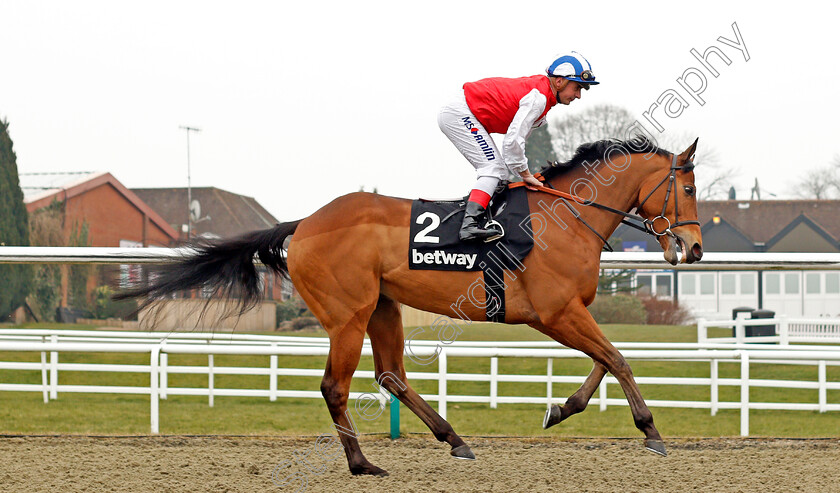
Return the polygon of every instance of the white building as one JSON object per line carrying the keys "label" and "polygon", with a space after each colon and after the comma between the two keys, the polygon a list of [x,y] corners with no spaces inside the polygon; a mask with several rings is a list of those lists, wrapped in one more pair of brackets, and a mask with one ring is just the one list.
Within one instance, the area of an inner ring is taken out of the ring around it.
{"label": "white building", "polygon": [[[713,271],[705,272],[643,271],[636,271],[634,282],[637,292],[676,299],[691,310],[698,318],[729,318],[734,308],[745,307],[767,309],[786,316],[815,317],[840,317],[840,271]],[[720,252],[840,252],[840,200],[746,201],[728,200],[699,202],[698,214],[702,227],[704,250]],[[611,238],[622,242],[625,250],[660,251],[659,243],[640,232],[621,226]]]}

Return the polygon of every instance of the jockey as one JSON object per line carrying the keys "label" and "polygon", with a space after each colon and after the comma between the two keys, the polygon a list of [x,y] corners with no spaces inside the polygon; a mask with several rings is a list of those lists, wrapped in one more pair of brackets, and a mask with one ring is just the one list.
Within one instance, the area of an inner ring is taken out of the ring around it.
{"label": "jockey", "polygon": [[[557,103],[567,105],[581,97],[581,90],[597,84],[588,61],[578,52],[558,56],[546,69],[546,74],[520,78],[489,78],[465,84],[455,100],[441,109],[438,118],[439,127],[477,171],[478,178],[469,196],[463,221],[459,234],[461,240],[490,240],[503,233],[493,224],[482,227],[479,220],[485,213],[497,185],[506,178],[509,170],[518,174],[527,185],[538,187],[543,185],[530,173],[525,152],[525,143],[533,129],[542,125],[549,110]],[[489,133],[504,134],[503,153],[499,152]]]}

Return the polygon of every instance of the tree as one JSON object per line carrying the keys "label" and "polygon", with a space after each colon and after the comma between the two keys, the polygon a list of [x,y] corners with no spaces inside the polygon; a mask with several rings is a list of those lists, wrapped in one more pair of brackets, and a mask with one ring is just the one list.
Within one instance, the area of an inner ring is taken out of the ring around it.
{"label": "tree", "polygon": [[834,169],[829,167],[825,168],[814,169],[807,172],[805,176],[798,183],[794,185],[794,194],[800,198],[821,200],[830,198],[835,187],[836,176],[834,176]]}
{"label": "tree", "polygon": [[826,166],[811,170],[793,186],[793,191],[796,196],[801,198],[821,200],[835,198],[840,190],[840,154],[834,156],[833,160]]}
{"label": "tree", "polygon": [[597,290],[598,294],[612,294],[632,292],[636,290],[632,285],[632,281],[635,277],[635,270],[631,269],[622,269],[618,270],[612,269],[601,269],[600,271]]}
{"label": "tree", "polygon": [[[19,180],[13,144],[8,132],[8,122],[0,119],[0,246],[29,246],[28,225],[28,217]],[[0,319],[5,319],[16,309],[24,303],[30,287],[31,275],[31,267],[27,265],[0,265]]]}
{"label": "tree", "polygon": [[554,162],[557,158],[553,148],[551,135],[548,129],[549,125],[542,125],[532,131],[527,143],[525,153],[528,160],[528,165],[530,172],[535,173],[547,165],[547,162]]}
{"label": "tree", "polygon": [[567,115],[551,124],[553,137],[552,142],[554,150],[560,161],[569,161],[579,146],[586,143],[607,139],[619,139],[623,140],[627,138],[627,132],[636,120],[628,110],[618,106],[605,104],[590,107],[577,114]]}
{"label": "tree", "polygon": [[[94,273],[93,266],[82,264],[80,265],[72,265],[69,269],[69,284],[68,303],[71,307],[84,310],[88,309],[87,287],[89,278]],[[89,235],[89,227],[87,222],[83,221],[80,227],[74,223],[70,236],[68,246],[77,247],[84,247],[91,246]]]}
{"label": "tree", "polygon": [[[29,305],[39,320],[44,321],[54,321],[56,310],[60,302],[61,270],[59,264],[40,264],[34,267],[33,284],[28,300]],[[49,206],[33,212],[29,222],[30,232],[30,244],[34,246],[65,246],[62,225],[64,203],[54,200]]]}
{"label": "tree", "polygon": [[[738,177],[739,171],[737,167],[723,167],[720,157],[716,149],[704,143],[702,139],[698,145],[698,150],[693,161],[697,167],[695,171],[695,182],[698,200],[716,200],[728,198],[729,190],[733,185],[733,178]],[[680,134],[666,133],[656,137],[658,146],[672,152],[680,153],[692,143],[698,136],[688,132],[678,133]]]}
{"label": "tree", "polygon": [[[626,293],[635,291],[632,281],[635,277],[635,269],[601,269],[599,275],[597,293],[614,295],[620,293]],[[615,251],[621,251],[623,242],[622,237],[612,236],[608,239],[609,246]]]}
{"label": "tree", "polygon": [[[626,109],[615,105],[606,104],[593,106],[577,114],[567,116],[552,123],[553,147],[561,161],[568,161],[581,144],[607,139],[625,140],[632,137],[638,120]],[[722,169],[716,149],[701,143],[702,151],[697,153],[694,160],[695,164],[700,167],[695,174],[699,200],[707,200],[725,198],[732,183],[731,178],[737,175],[737,169]],[[672,134],[646,135],[652,138],[657,146],[668,151],[681,153],[697,136],[690,133]]]}

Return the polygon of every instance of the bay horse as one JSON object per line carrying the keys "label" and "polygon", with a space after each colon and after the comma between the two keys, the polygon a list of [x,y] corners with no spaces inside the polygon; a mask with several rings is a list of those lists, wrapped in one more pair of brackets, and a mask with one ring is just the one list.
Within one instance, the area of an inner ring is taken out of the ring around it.
{"label": "bay horse", "polygon": [[[478,321],[487,319],[483,303],[454,304],[483,273],[408,269],[410,200],[360,192],[339,197],[307,218],[229,239],[195,244],[191,253],[171,263],[145,284],[119,294],[119,298],[145,297],[144,305],[179,290],[210,287],[223,298],[234,298],[242,314],[263,296],[254,257],[279,274],[289,276],[299,293],[328,334],[331,345],[320,389],[337,430],[353,430],[347,407],[351,379],[357,367],[366,333],[370,337],[377,381],[419,417],[438,440],[451,445],[451,456],[474,460],[473,451],[453,429],[407,382],[403,359],[405,342],[399,304],[435,313]],[[689,262],[699,261],[703,252],[697,210],[692,159],[697,140],[678,156],[655,146],[649,139],[639,136],[625,141],[607,140],[581,146],[571,161],[542,170],[546,186],[527,190],[535,243],[518,272],[505,272],[506,324],[527,324],[566,346],[584,352],[595,364],[582,386],[562,406],[554,405],[547,411],[542,425],[547,428],[584,409],[607,371],[617,377],[628,401],[636,427],[644,434],[646,449],[666,456],[664,444],[625,359],[607,339],[586,308],[595,298],[599,275],[600,251],[614,230],[634,208],[644,223],[636,226],[656,235],[668,263]],[[352,474],[388,475],[386,471],[367,461],[353,432],[338,434]],[[292,235],[285,253],[284,241]]]}

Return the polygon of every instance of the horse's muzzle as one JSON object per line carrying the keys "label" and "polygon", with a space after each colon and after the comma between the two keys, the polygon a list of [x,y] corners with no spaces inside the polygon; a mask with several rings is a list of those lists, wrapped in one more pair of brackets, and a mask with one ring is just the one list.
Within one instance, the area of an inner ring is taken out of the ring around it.
{"label": "horse's muzzle", "polygon": [[703,255],[702,245],[698,242],[693,240],[693,238],[685,238],[677,232],[673,236],[669,235],[663,235],[660,240],[664,251],[664,257],[671,265],[676,265],[681,262],[690,264],[701,260]]}

